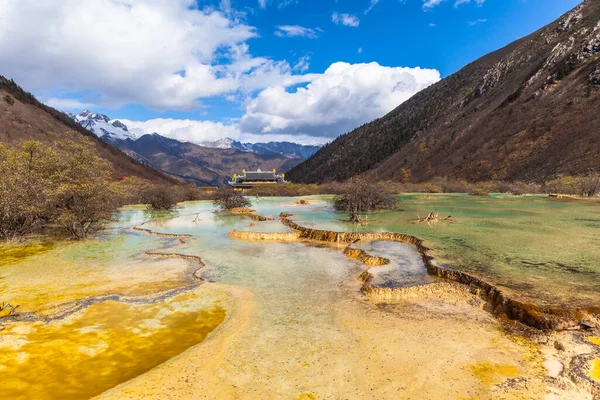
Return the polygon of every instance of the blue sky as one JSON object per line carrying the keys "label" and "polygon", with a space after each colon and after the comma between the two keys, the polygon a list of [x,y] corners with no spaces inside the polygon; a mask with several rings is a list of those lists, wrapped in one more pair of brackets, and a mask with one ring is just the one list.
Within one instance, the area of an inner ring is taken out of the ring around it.
{"label": "blue sky", "polygon": [[418,91],[480,57],[540,28],[580,3],[573,0],[200,0],[58,0],[42,5],[36,0],[0,0],[0,52],[5,55],[0,61],[0,73],[11,77],[50,105],[70,111],[86,108],[123,120],[138,134],[154,131],[183,140],[202,141],[227,136],[250,141],[282,139],[321,143],[386,113]]}

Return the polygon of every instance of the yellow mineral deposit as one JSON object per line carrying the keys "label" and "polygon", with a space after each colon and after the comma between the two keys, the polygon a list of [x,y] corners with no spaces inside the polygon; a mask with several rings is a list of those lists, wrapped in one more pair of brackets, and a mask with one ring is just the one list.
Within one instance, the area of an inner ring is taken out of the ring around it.
{"label": "yellow mineral deposit", "polygon": [[225,311],[218,301],[207,299],[196,293],[182,295],[160,304],[132,305],[110,301],[92,305],[82,312],[64,319],[46,323],[38,322],[9,325],[0,335],[0,371],[2,378],[0,389],[0,398],[5,399],[25,398],[30,399],[80,399],[94,396],[147,371],[199,343],[225,319]]}
{"label": "yellow mineral deposit", "polygon": [[469,366],[467,369],[479,379],[487,386],[489,386],[503,382],[508,378],[514,378],[520,375],[518,369],[515,365],[505,364],[494,364],[489,362],[485,362]]}
{"label": "yellow mineral deposit", "polygon": [[[591,363],[591,368],[589,372],[589,376],[593,379],[598,382],[600,382],[600,359],[596,359],[598,360],[593,360],[589,363]],[[590,340],[588,341],[595,345],[600,346],[600,337],[591,337],[587,339]]]}
{"label": "yellow mineral deposit", "polygon": [[591,364],[590,377],[595,380],[595,381],[600,382],[600,358],[599,360],[595,360],[591,361]]}

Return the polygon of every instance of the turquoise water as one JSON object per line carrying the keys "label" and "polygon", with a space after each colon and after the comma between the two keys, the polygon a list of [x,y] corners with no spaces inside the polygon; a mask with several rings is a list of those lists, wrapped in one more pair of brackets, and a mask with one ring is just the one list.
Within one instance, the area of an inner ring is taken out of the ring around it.
{"label": "turquoise water", "polygon": [[[373,231],[384,230],[411,234],[425,239],[427,245],[433,249],[438,260],[457,269],[476,275],[502,287],[504,291],[523,300],[555,306],[573,306],[600,305],[600,203],[557,199],[551,199],[544,196],[518,196],[497,195],[493,197],[476,197],[458,194],[448,195],[428,195],[417,194],[401,196],[400,210],[374,213],[368,216],[368,223],[359,225],[341,222],[345,216],[334,212],[331,206],[317,209],[313,212],[300,212],[294,217],[297,221],[317,228],[348,231]],[[442,217],[451,216],[450,220],[431,224],[414,222],[417,216],[423,217],[434,210]]]}

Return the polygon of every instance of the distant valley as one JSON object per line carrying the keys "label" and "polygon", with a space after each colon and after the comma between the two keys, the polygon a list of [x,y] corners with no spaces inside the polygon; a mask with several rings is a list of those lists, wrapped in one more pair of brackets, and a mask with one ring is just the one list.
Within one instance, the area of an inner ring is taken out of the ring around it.
{"label": "distant valley", "polygon": [[287,142],[245,143],[226,138],[211,142],[207,141],[199,143],[183,142],[154,133],[138,136],[129,131],[128,127],[119,120],[112,120],[108,116],[86,110],[78,114],[67,114],[72,119],[104,141],[117,147],[136,160],[170,175],[197,185],[225,185],[234,173],[240,173],[242,169],[260,169],[268,170],[275,169],[282,172],[286,172],[314,154],[320,147]]}

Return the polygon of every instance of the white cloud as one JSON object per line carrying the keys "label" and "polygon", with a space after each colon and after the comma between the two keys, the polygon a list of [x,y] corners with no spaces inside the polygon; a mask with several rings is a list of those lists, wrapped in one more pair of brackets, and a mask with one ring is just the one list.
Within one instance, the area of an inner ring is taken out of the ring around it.
{"label": "white cloud", "polygon": [[300,87],[293,91],[287,91],[284,86],[274,85],[260,92],[256,98],[251,98],[247,101],[244,115],[241,120],[228,123],[205,121],[165,119],[155,119],[144,122],[121,119],[133,132],[139,135],[155,132],[178,140],[199,143],[230,137],[237,140],[254,142],[263,141],[292,141],[305,144],[322,144],[365,123],[382,116],[393,109],[419,91],[439,80],[441,76],[437,70],[416,68],[386,67],[376,63],[362,64],[352,64],[340,62],[333,64],[322,74],[305,75],[311,79],[305,87]]}
{"label": "white cloud", "polygon": [[320,137],[335,137],[364,123],[384,115],[419,91],[441,79],[438,70],[416,68],[384,67],[376,63],[364,64],[351,64],[339,62],[333,64],[322,74],[315,76],[306,87],[299,87],[293,92],[289,92],[282,86],[273,86],[264,90],[248,103],[245,114],[242,118],[240,126],[243,131],[256,134],[301,134]]}
{"label": "white cloud", "polygon": [[360,23],[360,21],[356,16],[345,13],[341,13],[334,12],[331,18],[333,23],[350,27],[358,27]]}
{"label": "white cloud", "polygon": [[380,0],[370,0],[370,2],[369,6],[364,12],[365,16],[366,15],[378,4]]}
{"label": "white cloud", "polygon": [[425,9],[432,8],[440,4],[443,0],[422,0],[424,1],[423,8]]}
{"label": "white cloud", "polygon": [[308,56],[302,56],[298,61],[293,67],[292,69],[299,72],[303,73],[307,71],[309,69],[310,65],[310,57]]}
{"label": "white cloud", "polygon": [[[140,104],[153,109],[192,109],[198,107],[198,99],[232,93],[247,87],[260,87],[259,83],[248,83],[253,72],[260,77],[267,71],[271,76],[280,72],[289,75],[287,62],[250,57],[245,41],[257,36],[254,28],[213,9],[198,9],[194,0],[54,0],[50,2],[35,0],[0,0],[0,70],[34,92],[58,87],[67,92],[88,92],[94,103],[107,107],[118,107],[125,104]],[[232,6],[228,0],[219,3],[225,8]]]}
{"label": "white cloud", "polygon": [[[423,0],[423,8],[426,9],[430,9],[436,6],[447,0]],[[467,4],[471,3],[471,0],[455,0],[454,5],[454,7],[457,7],[463,4]],[[484,4],[486,0],[474,0],[475,5],[481,6]]]}
{"label": "white cloud", "polygon": [[487,19],[476,19],[478,20],[470,21],[467,23],[471,26],[472,26],[487,22]]}
{"label": "white cloud", "polygon": [[259,7],[263,9],[266,8],[268,3],[271,4],[276,4],[278,8],[282,9],[293,4],[297,4],[299,0],[258,0]]}
{"label": "white cloud", "polygon": [[305,37],[313,39],[318,37],[317,31],[313,29],[304,27],[297,25],[282,25],[278,26],[276,32],[275,30],[275,35],[281,37]]}
{"label": "white cloud", "polygon": [[167,119],[159,118],[146,121],[134,121],[126,119],[118,119],[127,126],[130,131],[138,136],[155,133],[181,141],[188,141],[194,143],[200,143],[206,141],[211,141],[226,137],[230,137],[234,139],[240,138],[241,133],[237,125],[233,124],[224,124],[220,122],[191,120],[187,119]]}
{"label": "white cloud", "polygon": [[78,100],[74,99],[66,98],[51,98],[43,102],[47,105],[54,108],[65,111],[80,111],[83,109],[93,109],[97,107],[95,104],[82,102]]}
{"label": "white cloud", "polygon": [[208,141],[213,141],[227,137],[243,142],[251,142],[288,141],[303,144],[325,144],[329,139],[325,138],[321,138],[305,135],[298,135],[276,134],[258,135],[242,132],[236,123],[224,124],[220,122],[190,120],[164,119],[158,118],[146,121],[134,121],[126,119],[118,119],[127,126],[130,131],[138,136],[155,133],[181,141],[199,144]]}

